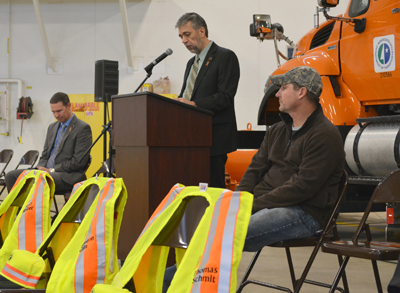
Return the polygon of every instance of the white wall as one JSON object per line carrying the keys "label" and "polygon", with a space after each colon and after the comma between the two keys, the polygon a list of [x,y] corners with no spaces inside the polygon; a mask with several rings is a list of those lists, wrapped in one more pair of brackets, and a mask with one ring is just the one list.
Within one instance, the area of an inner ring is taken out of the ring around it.
{"label": "white wall", "polygon": [[[0,149],[11,148],[15,153],[11,169],[28,149],[42,149],[47,127],[54,119],[49,109],[49,99],[57,90],[72,94],[94,94],[94,61],[102,59],[115,60],[119,62],[119,94],[132,93],[145,77],[145,72],[129,73],[119,4],[119,0],[41,0],[40,5],[52,58],[60,61],[62,74],[47,74],[46,59],[32,0],[0,0],[0,78],[17,78],[23,81],[23,94],[32,98],[34,105],[34,113],[31,119],[24,122],[22,138],[23,145],[16,142],[21,130],[21,120],[15,120],[19,97],[16,84],[11,84],[11,130],[9,136],[0,135]],[[201,1],[189,0],[127,0],[127,6],[132,52],[134,57],[143,59],[145,66],[169,47],[175,52],[154,69],[150,82],[162,77],[169,76],[171,83],[171,93],[179,93],[186,63],[192,55],[181,43],[177,31],[174,27],[177,19],[186,12],[195,11],[204,17],[208,24],[210,38],[219,45],[233,50],[239,58],[241,73],[238,91],[235,99],[238,127],[244,130],[249,121],[256,129],[258,108],[263,95],[264,84],[268,76],[276,67],[276,59],[272,40],[262,43],[249,36],[249,25],[252,21],[252,14],[270,14],[273,22],[278,22],[283,25],[287,36],[296,42],[313,27],[313,16],[317,4],[317,0],[205,0]],[[349,0],[342,0],[338,8],[331,10],[330,15],[335,15],[345,12]],[[0,120],[0,132],[5,132],[6,122]],[[286,53],[286,43],[281,42],[280,49]],[[0,92],[4,92],[5,84],[0,84]],[[7,45],[9,38],[9,54]],[[325,19],[320,15],[321,22]]]}

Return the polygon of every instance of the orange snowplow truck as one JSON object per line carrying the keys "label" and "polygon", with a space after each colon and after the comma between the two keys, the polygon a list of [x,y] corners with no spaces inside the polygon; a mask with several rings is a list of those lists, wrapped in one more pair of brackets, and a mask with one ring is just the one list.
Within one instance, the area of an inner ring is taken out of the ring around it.
{"label": "orange snowplow truck", "polygon": [[[320,100],[324,113],[341,132],[345,145],[347,169],[350,174],[350,187],[346,201],[347,211],[363,211],[373,189],[385,175],[400,167],[400,54],[396,55],[396,49],[400,53],[400,0],[350,0],[346,13],[336,17],[328,15],[329,7],[334,7],[339,4],[339,0],[319,0],[315,19],[315,28],[309,31],[296,45],[283,34],[283,27],[279,24],[272,24],[270,15],[254,15],[250,28],[250,35],[260,40],[273,40],[275,45],[278,67],[271,75],[282,74],[295,67],[305,65],[315,68],[322,77],[323,89]],[[275,95],[279,88],[267,80],[265,87],[265,94],[260,106],[258,116],[258,124],[269,126],[280,121],[278,100]],[[286,41],[293,49],[293,57],[287,59],[279,50],[277,45],[278,41]],[[228,156],[227,172],[236,173],[231,158],[235,160],[243,151],[239,151]],[[319,25],[319,15],[322,11],[327,20]],[[288,61],[280,65],[280,57]]]}

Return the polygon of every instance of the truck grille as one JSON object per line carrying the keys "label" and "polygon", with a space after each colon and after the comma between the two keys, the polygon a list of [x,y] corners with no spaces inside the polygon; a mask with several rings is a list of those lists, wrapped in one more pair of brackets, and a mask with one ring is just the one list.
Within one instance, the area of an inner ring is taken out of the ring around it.
{"label": "truck grille", "polygon": [[323,28],[315,34],[314,38],[313,38],[310,46],[310,50],[317,47],[322,45],[326,43],[330,36],[334,26],[335,22],[332,22]]}

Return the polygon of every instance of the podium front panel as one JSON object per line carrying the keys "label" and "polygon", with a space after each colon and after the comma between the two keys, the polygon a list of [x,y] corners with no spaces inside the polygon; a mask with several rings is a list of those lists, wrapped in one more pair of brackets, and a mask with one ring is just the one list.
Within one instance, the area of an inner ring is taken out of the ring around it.
{"label": "podium front panel", "polygon": [[125,96],[118,98],[113,98],[113,142],[116,152],[116,175],[124,180],[128,193],[128,198],[124,213],[119,239],[118,254],[120,259],[125,259],[151,215],[175,183],[180,183],[187,186],[197,185],[201,182],[209,182],[211,131],[212,116],[208,113],[189,107],[182,106],[180,102],[170,101],[166,98],[160,98],[156,95],[150,95],[145,93],[140,95]]}

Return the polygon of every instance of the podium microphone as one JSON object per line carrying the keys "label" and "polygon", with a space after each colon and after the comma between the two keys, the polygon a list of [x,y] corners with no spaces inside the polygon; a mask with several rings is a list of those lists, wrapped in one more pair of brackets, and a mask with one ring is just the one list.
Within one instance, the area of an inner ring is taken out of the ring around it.
{"label": "podium microphone", "polygon": [[171,55],[173,52],[169,47],[165,52],[158,57],[152,62],[147,66],[143,69],[148,73],[150,73],[152,71],[153,67],[159,63],[169,55]]}

